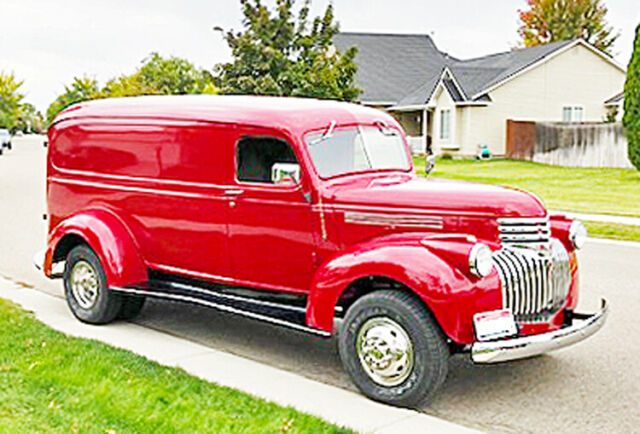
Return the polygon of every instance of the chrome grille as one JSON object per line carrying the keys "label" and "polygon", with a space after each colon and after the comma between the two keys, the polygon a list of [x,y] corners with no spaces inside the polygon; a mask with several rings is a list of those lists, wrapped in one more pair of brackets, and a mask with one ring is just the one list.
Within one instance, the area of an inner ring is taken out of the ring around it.
{"label": "chrome grille", "polygon": [[498,218],[499,230],[499,238],[504,246],[519,247],[524,247],[541,249],[549,247],[550,233],[550,226],[548,216],[543,218]]}
{"label": "chrome grille", "polygon": [[556,239],[551,239],[549,243],[550,249],[541,250],[507,247],[493,253],[494,264],[498,272],[502,286],[503,307],[511,310],[518,321],[523,322],[545,321],[552,314],[562,307],[566,299],[571,283],[571,273],[568,253],[562,244]]}

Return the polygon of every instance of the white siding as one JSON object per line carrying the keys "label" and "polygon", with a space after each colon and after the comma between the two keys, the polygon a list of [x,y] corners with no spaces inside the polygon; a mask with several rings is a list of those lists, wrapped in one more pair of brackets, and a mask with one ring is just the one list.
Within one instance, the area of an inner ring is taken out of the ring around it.
{"label": "white siding", "polygon": [[[568,105],[584,107],[584,121],[603,121],[607,111],[603,102],[623,89],[625,73],[582,45],[577,45],[517,77],[492,91],[490,95],[493,102],[487,107],[467,107],[459,109],[452,122],[458,126],[455,136],[460,147],[459,154],[474,155],[479,144],[487,144],[492,154],[504,154],[506,145],[506,119],[541,121],[562,121],[563,107]],[[439,108],[447,106],[447,101],[440,96],[436,103],[436,118]]]}

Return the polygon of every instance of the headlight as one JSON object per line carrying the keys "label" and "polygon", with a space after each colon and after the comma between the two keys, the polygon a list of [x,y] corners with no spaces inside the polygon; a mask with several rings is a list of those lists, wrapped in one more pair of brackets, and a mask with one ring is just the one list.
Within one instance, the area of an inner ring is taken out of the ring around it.
{"label": "headlight", "polygon": [[588,237],[588,232],[586,228],[582,222],[578,220],[574,220],[571,225],[569,231],[569,238],[573,244],[576,249],[579,249],[583,247]]}
{"label": "headlight", "polygon": [[469,254],[469,266],[472,273],[480,277],[485,277],[489,275],[493,267],[492,252],[490,248],[484,244],[480,243],[476,243],[472,248]]}

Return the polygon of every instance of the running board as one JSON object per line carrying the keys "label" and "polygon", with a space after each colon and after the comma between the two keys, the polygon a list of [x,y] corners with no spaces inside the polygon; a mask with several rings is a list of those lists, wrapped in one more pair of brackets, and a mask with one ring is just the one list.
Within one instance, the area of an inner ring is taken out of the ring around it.
{"label": "running board", "polygon": [[330,332],[306,326],[306,308],[298,305],[263,300],[256,298],[235,294],[228,291],[211,289],[180,282],[160,280],[151,280],[145,284],[136,286],[118,287],[111,287],[110,289],[117,292],[156,298],[166,299],[196,304],[276,325],[327,338],[332,337]]}

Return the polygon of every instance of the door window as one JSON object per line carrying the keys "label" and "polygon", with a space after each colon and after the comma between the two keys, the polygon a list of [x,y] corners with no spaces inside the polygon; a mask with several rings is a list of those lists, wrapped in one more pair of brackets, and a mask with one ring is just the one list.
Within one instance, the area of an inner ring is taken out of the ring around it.
{"label": "door window", "polygon": [[273,183],[271,174],[274,164],[279,163],[291,163],[298,164],[295,155],[289,144],[277,138],[265,137],[245,137],[238,142],[237,149],[237,158],[236,165],[237,177],[239,181],[246,182]]}

